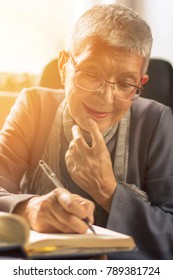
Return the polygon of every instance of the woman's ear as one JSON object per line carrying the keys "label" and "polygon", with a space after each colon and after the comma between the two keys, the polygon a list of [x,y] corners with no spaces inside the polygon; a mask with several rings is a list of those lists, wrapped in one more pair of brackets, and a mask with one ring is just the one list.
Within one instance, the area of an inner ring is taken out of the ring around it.
{"label": "woman's ear", "polygon": [[147,83],[149,79],[149,76],[148,75],[144,75],[142,78],[141,82],[142,84],[143,85]]}
{"label": "woman's ear", "polygon": [[58,67],[61,79],[61,83],[64,85],[65,84],[66,74],[66,63],[67,63],[69,59],[69,55],[65,50],[61,50],[59,51],[58,60]]}

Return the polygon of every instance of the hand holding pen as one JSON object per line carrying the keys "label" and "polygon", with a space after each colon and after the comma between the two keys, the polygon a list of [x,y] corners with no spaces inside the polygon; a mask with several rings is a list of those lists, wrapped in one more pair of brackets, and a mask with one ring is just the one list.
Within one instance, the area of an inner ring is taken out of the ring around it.
{"label": "hand holding pen", "polygon": [[[40,160],[39,163],[40,166],[44,172],[53,183],[56,187],[57,188],[62,190],[64,187],[58,179],[55,174],[46,163],[42,160]],[[68,205],[70,198],[69,192],[62,192],[62,194],[60,194],[61,198],[61,204],[63,200],[64,201],[66,202],[64,203]],[[88,226],[93,233],[96,234],[94,229],[91,223],[90,222],[88,217],[86,217],[82,219]],[[81,205],[82,207],[82,203],[83,203],[81,200]],[[64,204],[63,206],[65,206]]]}

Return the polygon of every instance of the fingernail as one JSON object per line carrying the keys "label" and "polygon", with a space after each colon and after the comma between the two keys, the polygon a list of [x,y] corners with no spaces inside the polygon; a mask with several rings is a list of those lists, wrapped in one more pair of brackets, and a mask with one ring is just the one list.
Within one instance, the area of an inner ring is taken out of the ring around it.
{"label": "fingernail", "polygon": [[61,202],[66,203],[64,204],[69,205],[71,201],[70,196],[68,193],[64,192],[62,192],[59,196],[59,200],[61,200]]}
{"label": "fingernail", "polygon": [[94,120],[90,118],[87,119],[89,120],[87,120],[89,125],[92,126],[94,124]]}
{"label": "fingernail", "polygon": [[78,124],[77,126],[76,124],[72,126],[72,130],[74,130],[78,129]]}
{"label": "fingernail", "polygon": [[75,139],[80,138],[79,127],[78,125],[73,125],[72,130],[73,136]]}

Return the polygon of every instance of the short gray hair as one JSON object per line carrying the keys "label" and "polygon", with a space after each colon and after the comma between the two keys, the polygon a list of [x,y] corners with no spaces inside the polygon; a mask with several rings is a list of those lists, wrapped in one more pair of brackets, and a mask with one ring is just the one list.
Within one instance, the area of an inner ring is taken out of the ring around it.
{"label": "short gray hair", "polygon": [[146,72],[148,65],[151,51],[152,43],[152,36],[150,28],[148,24],[135,12],[128,8],[121,5],[113,4],[106,5],[100,5],[94,6],[83,14],[78,20],[75,25],[69,43],[69,50],[75,54],[81,53],[82,44],[92,37],[97,38],[113,48],[116,47],[122,48],[122,49],[134,52],[144,57],[145,61],[143,71]]}

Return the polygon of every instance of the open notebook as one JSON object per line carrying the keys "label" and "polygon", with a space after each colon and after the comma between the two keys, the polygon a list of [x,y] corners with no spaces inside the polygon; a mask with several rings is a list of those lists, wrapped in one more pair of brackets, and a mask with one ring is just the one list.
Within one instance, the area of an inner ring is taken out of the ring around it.
{"label": "open notebook", "polygon": [[15,244],[19,244],[23,248],[25,252],[29,257],[42,256],[51,256],[56,255],[60,256],[81,255],[105,253],[117,251],[122,250],[131,250],[135,248],[135,243],[132,237],[100,227],[94,226],[95,232],[96,230],[96,235],[92,233],[88,228],[87,234],[68,234],[56,233],[52,234],[48,233],[40,233],[29,229],[27,222],[21,217],[19,215],[6,213],[0,213],[0,247],[10,246]]}

